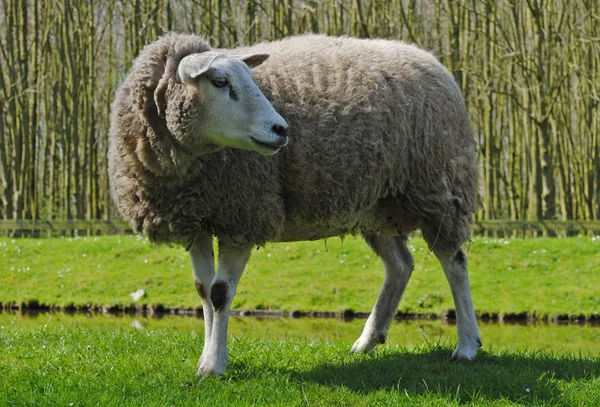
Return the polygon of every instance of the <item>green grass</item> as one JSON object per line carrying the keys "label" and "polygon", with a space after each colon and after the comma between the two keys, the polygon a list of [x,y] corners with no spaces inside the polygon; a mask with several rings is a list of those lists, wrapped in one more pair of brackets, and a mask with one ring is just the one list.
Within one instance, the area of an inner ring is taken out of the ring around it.
{"label": "green grass", "polygon": [[[55,306],[98,304],[104,306],[133,304],[128,294],[142,287],[147,294],[139,303],[172,307],[200,307],[200,302],[193,285],[189,255],[181,248],[150,245],[147,240],[134,236],[105,236],[93,238],[14,239],[0,238],[0,303],[27,303],[31,301]],[[480,313],[534,313],[538,315],[577,314],[590,315],[600,313],[600,240],[587,237],[501,240],[477,237],[468,247],[472,290],[476,310]],[[233,309],[259,309],[315,311],[340,311],[351,309],[357,312],[368,312],[374,303],[383,279],[383,271],[378,259],[359,238],[350,237],[345,239],[330,239],[326,241],[271,244],[254,252],[233,303]],[[450,291],[439,264],[420,239],[416,238],[409,243],[415,257],[415,270],[399,307],[400,311],[438,314],[453,308]]]}
{"label": "green grass", "polygon": [[254,405],[277,406],[397,405],[416,406],[445,405],[480,405],[503,406],[525,405],[600,406],[600,360],[594,357],[537,351],[483,351],[475,361],[466,363],[448,363],[451,349],[446,343],[424,342],[418,346],[385,345],[370,355],[352,355],[347,352],[351,343],[343,339],[330,341],[283,337],[276,339],[269,336],[233,335],[230,341],[231,362],[225,377],[198,380],[194,375],[203,337],[195,332],[161,325],[140,330],[112,323],[32,324],[8,323],[5,318],[0,325],[0,406],[176,406],[199,405],[239,406]]}
{"label": "green grass", "polygon": [[[521,325],[480,324],[484,347],[474,362],[448,363],[456,337],[456,327],[439,321],[393,322],[387,343],[370,355],[350,355],[348,349],[361,332],[364,321],[345,322],[331,319],[267,319],[231,318],[229,347],[231,362],[224,378],[196,379],[196,365],[203,342],[202,322],[195,318],[76,317],[48,314],[32,317],[0,313],[0,406],[185,406],[189,405],[248,406],[365,406],[378,405],[433,406],[437,405],[536,406],[600,406],[600,328],[587,326]],[[193,286],[188,255],[180,248],[154,247],[145,240],[127,235],[98,238],[23,240],[0,239],[0,301],[17,303],[129,305],[131,292],[142,287],[147,293],[143,303],[179,307],[197,307],[200,303]],[[541,314],[598,314],[600,310],[600,239],[580,238],[501,241],[479,238],[468,249],[476,310],[491,313],[534,312]],[[368,312],[376,298],[383,275],[378,260],[358,238],[323,242],[271,245],[254,252],[233,306],[239,309],[319,310],[332,311],[351,309]],[[410,242],[417,263],[400,310],[438,313],[453,307],[444,274],[419,238]]]}

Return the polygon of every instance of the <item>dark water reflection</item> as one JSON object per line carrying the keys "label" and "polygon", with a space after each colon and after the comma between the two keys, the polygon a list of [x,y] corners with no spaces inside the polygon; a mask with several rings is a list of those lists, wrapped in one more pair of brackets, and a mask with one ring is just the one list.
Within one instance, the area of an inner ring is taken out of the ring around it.
{"label": "dark water reflection", "polygon": [[[600,357],[600,325],[569,324],[557,325],[544,323],[526,324],[479,323],[485,349],[499,351],[504,349],[517,350],[543,350],[561,353],[571,353]],[[68,328],[81,327],[94,327],[112,329],[181,330],[203,334],[203,321],[198,317],[165,315],[160,317],[120,316],[96,314],[92,315],[53,313],[25,314],[0,312],[0,325],[7,329],[21,327],[45,325]],[[358,338],[364,325],[364,320],[345,321],[336,319],[310,318],[276,318],[230,317],[230,334],[237,336],[247,336],[255,338],[296,338],[319,341],[338,340],[347,342],[349,346]],[[387,346],[416,346],[429,342],[452,344],[456,342],[456,325],[440,320],[404,320],[394,322],[389,331]]]}

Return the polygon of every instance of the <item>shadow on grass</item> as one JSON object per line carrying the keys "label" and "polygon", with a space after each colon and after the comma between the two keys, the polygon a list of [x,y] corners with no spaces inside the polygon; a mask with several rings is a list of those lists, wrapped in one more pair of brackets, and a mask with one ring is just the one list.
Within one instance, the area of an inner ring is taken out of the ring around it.
{"label": "shadow on grass", "polygon": [[505,400],[528,404],[533,404],[542,401],[556,401],[562,397],[567,383],[577,382],[575,386],[600,378],[600,361],[591,359],[583,359],[568,355],[562,357],[540,353],[492,355],[481,351],[476,360],[451,363],[449,359],[451,352],[446,349],[436,349],[429,352],[413,354],[407,353],[397,354],[387,351],[382,355],[377,355],[367,360],[358,361],[349,359],[341,365],[324,364],[308,372],[294,372],[291,377],[300,382],[311,382],[329,386],[340,386],[361,394],[382,390],[398,391],[408,396],[434,394],[460,402]]}

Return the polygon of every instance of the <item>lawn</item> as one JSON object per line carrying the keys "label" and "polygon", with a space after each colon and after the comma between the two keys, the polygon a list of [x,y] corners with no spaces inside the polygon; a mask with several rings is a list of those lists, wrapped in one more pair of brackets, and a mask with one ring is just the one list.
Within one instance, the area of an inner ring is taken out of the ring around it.
{"label": "lawn", "polygon": [[425,341],[418,345],[385,345],[370,355],[353,355],[348,352],[351,342],[341,339],[325,341],[286,337],[280,338],[233,335],[230,341],[231,362],[225,377],[199,380],[194,375],[203,337],[196,332],[160,326],[141,329],[116,324],[6,324],[4,318],[0,328],[0,405],[15,406],[183,406],[191,405],[246,406],[326,406],[377,405],[388,406],[475,405],[508,406],[523,405],[600,406],[600,360],[596,357],[535,350],[485,350],[472,362],[450,363],[451,344]]}
{"label": "lawn", "polygon": [[[133,304],[129,294],[140,288],[147,294],[136,305],[193,308],[200,307],[200,302],[194,288],[189,256],[183,248],[152,245],[140,236],[105,236],[81,238],[20,239],[0,238],[0,303],[43,304],[62,307],[71,305],[128,306]],[[507,240],[478,237],[467,246],[474,303],[478,314],[512,314],[527,313],[539,316],[572,315],[599,315],[600,308],[600,238],[585,237],[522,239]],[[271,244],[254,251],[232,306],[237,310],[342,311],[369,312],[378,294],[383,278],[383,271],[378,259],[360,238],[349,237],[345,239],[330,239],[326,241]],[[403,312],[441,314],[453,307],[450,291],[439,264],[420,238],[409,241],[415,258],[415,270],[398,309]]]}
{"label": "lawn", "polygon": [[[480,323],[484,346],[474,362],[448,362],[456,337],[456,327],[439,321],[393,322],[387,343],[368,355],[352,355],[348,351],[365,321],[347,322],[329,319],[297,319],[261,320],[232,317],[229,349],[231,361],[224,378],[196,379],[196,364],[204,340],[200,320],[193,318],[92,317],[45,314],[36,317],[22,316],[0,312],[0,406],[269,406],[474,405],[497,406],[600,406],[600,336],[599,327],[545,325],[533,327]],[[131,305],[130,293],[141,287],[147,293],[138,304],[198,308],[187,252],[180,248],[151,246],[145,239],[133,236],[111,236],[92,238],[14,239],[0,238],[0,301],[6,304],[86,305]],[[538,315],[596,315],[600,313],[600,239],[584,238],[509,240],[477,238],[468,248],[475,306],[479,313],[534,313]],[[255,251],[240,285],[233,308],[317,311],[370,311],[383,277],[378,260],[358,238],[320,242],[270,245]],[[415,255],[415,271],[400,306],[400,311],[438,314],[454,307],[441,268],[419,238],[409,242]]]}

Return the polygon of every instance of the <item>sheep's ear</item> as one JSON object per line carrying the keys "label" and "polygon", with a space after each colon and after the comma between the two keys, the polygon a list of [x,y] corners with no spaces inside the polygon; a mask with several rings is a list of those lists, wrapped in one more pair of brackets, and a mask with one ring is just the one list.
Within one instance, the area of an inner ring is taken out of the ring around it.
{"label": "sheep's ear", "polygon": [[180,67],[178,71],[179,77],[182,83],[187,83],[195,80],[205,73],[209,71],[209,67],[200,68],[192,66],[184,66],[180,65]]}
{"label": "sheep's ear", "polygon": [[182,59],[178,68],[178,76],[182,83],[187,83],[192,82],[202,75],[209,71],[212,62],[219,54],[212,52],[207,52],[205,53],[189,55]]}
{"label": "sheep's ear", "polygon": [[254,68],[260,65],[269,58],[269,54],[249,54],[245,55],[233,55],[231,56],[242,61],[250,68]]}

